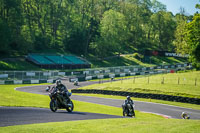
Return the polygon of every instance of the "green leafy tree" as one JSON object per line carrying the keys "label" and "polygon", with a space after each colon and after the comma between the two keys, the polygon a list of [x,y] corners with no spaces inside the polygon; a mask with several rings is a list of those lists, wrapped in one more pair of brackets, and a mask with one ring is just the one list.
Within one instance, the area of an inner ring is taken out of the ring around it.
{"label": "green leafy tree", "polygon": [[184,14],[183,12],[179,14],[176,14],[176,19],[177,25],[175,33],[175,41],[174,39],[173,43],[175,47],[176,52],[179,53],[184,54],[188,54],[188,49],[189,49],[185,38],[186,32],[187,18]]}
{"label": "green leafy tree", "polygon": [[0,19],[0,35],[1,39],[0,44],[0,53],[1,53],[5,54],[10,48],[9,44],[11,43],[11,38],[10,34],[11,36],[11,31],[8,25],[4,21]]}
{"label": "green leafy tree", "polygon": [[155,13],[161,11],[166,11],[166,5],[165,5],[160,2],[156,0],[152,0],[152,11]]}
{"label": "green leafy tree", "polygon": [[186,41],[188,45],[189,49],[190,59],[194,66],[198,67],[199,69],[200,67],[200,14],[196,14],[193,18],[193,20],[189,23],[186,25]]}
{"label": "green leafy tree", "polygon": [[151,17],[153,24],[153,32],[154,44],[157,44],[157,48],[159,48],[161,50],[169,50],[173,48],[173,42],[172,44],[174,37],[174,32],[176,28],[176,24],[173,18],[173,17],[172,13],[168,12],[160,11],[151,16]]}
{"label": "green leafy tree", "polygon": [[104,45],[104,48],[108,50],[107,51],[109,50],[109,52],[118,52],[116,53],[121,54],[123,50],[123,45],[125,44],[127,32],[127,23],[125,19],[125,16],[122,14],[113,10],[109,10],[104,13],[103,18],[100,24],[100,31],[101,39],[104,41],[99,41],[103,44],[97,44],[100,45]]}
{"label": "green leafy tree", "polygon": [[152,49],[152,48],[164,50],[169,50],[173,49],[173,45],[171,45],[174,39],[174,31],[177,29],[176,37],[178,38],[178,29],[181,30],[181,22],[176,29],[176,25],[175,19],[172,14],[166,11],[166,6],[156,0],[80,0],[0,0],[0,36],[1,34],[0,43],[1,43],[0,50],[9,54],[15,51],[23,53],[46,50],[47,49],[53,49],[65,51],[86,56],[91,53],[103,57],[117,53],[120,54],[126,51],[132,52],[132,49],[140,51],[140,52],[146,49]]}

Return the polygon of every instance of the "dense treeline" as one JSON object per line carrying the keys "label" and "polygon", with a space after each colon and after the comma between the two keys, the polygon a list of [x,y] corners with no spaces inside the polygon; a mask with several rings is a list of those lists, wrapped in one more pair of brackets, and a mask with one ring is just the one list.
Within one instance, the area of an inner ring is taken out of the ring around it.
{"label": "dense treeline", "polygon": [[182,43],[186,43],[182,40],[182,34],[181,36],[182,29],[192,17],[188,17],[184,15],[184,12],[174,15],[170,12],[166,12],[166,6],[155,0],[78,0],[0,0],[0,54],[6,54],[16,51],[26,54],[25,53],[41,50],[40,51],[48,49],[60,49],[64,51],[80,55],[87,55],[91,53],[100,57],[104,57],[113,54],[120,54],[131,49],[142,51],[146,49],[167,50],[172,51]]}

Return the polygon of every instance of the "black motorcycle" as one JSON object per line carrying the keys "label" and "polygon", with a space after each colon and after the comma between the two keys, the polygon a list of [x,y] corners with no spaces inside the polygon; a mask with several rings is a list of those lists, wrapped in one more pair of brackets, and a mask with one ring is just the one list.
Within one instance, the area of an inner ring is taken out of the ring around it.
{"label": "black motorcycle", "polygon": [[74,86],[78,86],[78,84],[79,86],[78,81],[74,81]]}
{"label": "black motorcycle", "polygon": [[69,112],[72,112],[74,108],[74,104],[73,103],[69,97],[71,96],[71,93],[68,92],[68,97],[67,99],[64,97],[62,92],[58,91],[54,91],[55,88],[52,88],[50,91],[49,96],[51,100],[50,103],[50,107],[51,111],[56,112],[58,108],[59,109],[65,109]]}
{"label": "black motorcycle", "polygon": [[132,105],[128,103],[128,105],[127,103],[125,107],[124,103],[122,106],[123,110],[123,116],[135,117],[134,105]]}

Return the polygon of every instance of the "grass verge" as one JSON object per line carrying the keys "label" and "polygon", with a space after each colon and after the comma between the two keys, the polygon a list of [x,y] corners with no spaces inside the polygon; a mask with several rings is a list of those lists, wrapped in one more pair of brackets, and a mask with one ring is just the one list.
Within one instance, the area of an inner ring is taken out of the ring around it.
{"label": "grass verge", "polygon": [[[107,132],[110,133],[132,132],[143,133],[151,132],[155,133],[166,132],[166,133],[171,132],[190,132],[195,133],[199,132],[200,128],[200,120],[185,120],[165,119],[159,116],[151,114],[139,112],[137,110],[136,115],[138,116],[134,119],[113,119],[91,120],[76,121],[60,122],[48,123],[34,124],[14,126],[4,127],[0,127],[0,132],[8,133],[19,132],[24,133],[28,132],[32,133],[37,132],[48,132],[52,133],[63,132],[94,133],[92,132],[99,133]],[[48,96],[41,95],[22,92],[13,90],[17,87],[27,86],[29,85],[0,85],[0,106],[23,106],[42,107],[46,108],[49,104],[49,100]],[[121,115],[122,111],[120,108],[112,107],[108,106],[89,103],[84,102],[74,101],[75,105],[75,111],[87,112],[98,113],[110,114],[115,115]]]}
{"label": "grass verge", "polygon": [[[45,108],[49,108],[50,97],[49,99],[49,97],[45,95],[41,95],[23,92],[14,90],[14,88],[18,87],[29,86],[31,85],[0,85],[0,106],[9,106],[28,107],[34,107]],[[75,106],[74,111],[87,112],[94,113],[98,113],[114,115],[122,115],[121,108],[106,106],[90,103],[78,101],[73,100]]]}
{"label": "grass verge", "polygon": [[141,115],[134,119],[112,119],[90,120],[76,121],[66,122],[62,122],[46,123],[38,124],[24,125],[16,126],[4,127],[0,127],[1,131],[12,133],[19,132],[23,133],[27,132],[32,133],[39,132],[43,133],[44,132],[53,133],[66,132],[72,133],[70,132],[81,133],[120,133],[124,132],[129,133],[169,133],[198,133],[200,129],[200,122],[197,120],[186,120],[168,119],[164,119],[154,115],[146,114],[141,114]]}
{"label": "grass verge", "polygon": [[179,96],[195,98],[200,98],[200,79],[199,77],[200,71],[193,71],[195,72],[178,73],[174,73],[149,76],[143,77],[139,77],[132,79],[106,83],[100,84],[96,84],[79,88],[82,89],[99,89],[103,90],[122,91],[135,92],[144,93],[163,94],[168,95]]}

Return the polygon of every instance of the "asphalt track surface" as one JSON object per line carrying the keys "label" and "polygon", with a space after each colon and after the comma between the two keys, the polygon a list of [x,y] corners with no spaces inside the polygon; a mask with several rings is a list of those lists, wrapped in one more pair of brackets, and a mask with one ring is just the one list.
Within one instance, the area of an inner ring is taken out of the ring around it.
{"label": "asphalt track surface", "polygon": [[[43,123],[48,122],[67,121],[80,120],[95,119],[116,118],[121,118],[123,117],[109,115],[80,112],[76,112],[68,113],[64,110],[59,110],[55,113],[51,112],[50,109],[34,108],[9,107],[0,107],[0,126],[20,125],[22,124]],[[200,119],[200,110],[196,110],[185,108],[180,107],[154,103],[148,102],[134,101],[135,105],[135,109],[141,111],[161,115],[167,118],[175,118],[179,119],[181,118],[181,114],[182,112],[186,112],[190,115],[191,119]],[[122,104],[124,100],[113,99],[105,98],[99,98],[95,97],[85,96],[75,95],[75,94],[71,96],[72,100],[76,100],[81,101],[93,103],[105,105],[117,107],[121,107]],[[48,85],[45,85],[41,86],[36,86],[26,87],[16,88],[16,90],[32,93],[44,95],[48,95],[48,92],[44,91],[47,86]],[[86,86],[91,84],[98,83],[98,81],[94,82],[81,82],[79,86],[74,86],[73,83],[67,82],[69,81],[64,81],[64,85],[65,83],[69,89],[74,89],[78,88],[82,86]]]}
{"label": "asphalt track surface", "polygon": [[[187,108],[185,108],[174,106],[163,104],[154,103],[150,102],[134,101],[135,105],[135,109],[140,111],[152,113],[156,114],[161,115],[167,118],[172,118],[181,119],[181,116],[182,112],[186,112],[190,115],[191,119],[200,119],[200,110],[196,110]],[[105,98],[101,98],[86,96],[75,95],[75,93],[70,97],[74,100],[82,101],[87,102],[105,105],[117,107],[120,107],[121,109],[121,106],[124,101],[125,100],[113,99]],[[48,95],[48,92],[44,91],[47,86],[31,86],[33,87],[29,87],[17,88],[17,90],[18,90],[26,92],[40,94],[44,95]],[[63,83],[70,89],[75,89],[80,87],[85,86],[92,84],[99,83],[99,81],[91,82],[82,82],[78,83],[81,85],[77,86],[74,86],[73,83],[71,83],[66,80]]]}
{"label": "asphalt track surface", "polygon": [[37,108],[19,107],[0,107],[0,127],[16,125],[20,125],[38,123],[56,122],[67,121],[82,120],[95,119],[99,119],[118,118],[123,118],[119,116],[100,114],[92,113],[78,112],[74,112],[68,113],[67,111],[63,110],[59,110],[55,113],[50,111],[49,109],[41,108]]}

